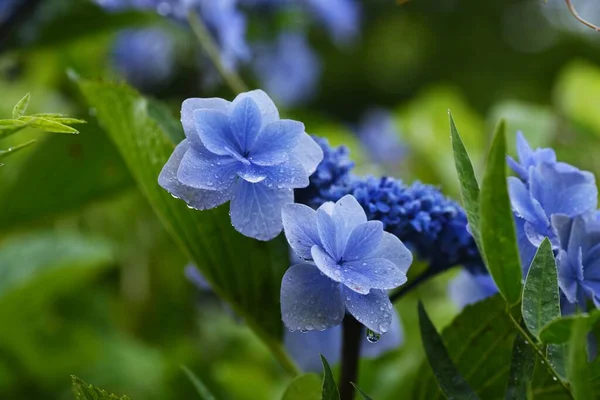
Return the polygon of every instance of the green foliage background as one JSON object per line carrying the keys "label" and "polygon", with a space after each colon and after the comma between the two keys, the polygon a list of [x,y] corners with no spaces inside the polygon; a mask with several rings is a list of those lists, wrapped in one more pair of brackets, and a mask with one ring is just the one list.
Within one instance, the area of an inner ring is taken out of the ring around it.
{"label": "green foliage background", "polygon": [[[3,140],[1,148],[36,139],[37,143],[6,160],[0,174],[0,399],[71,399],[71,373],[112,392],[138,399],[197,399],[196,390],[179,367],[185,363],[219,399],[280,399],[291,380],[264,342],[212,295],[198,293],[182,274],[190,256],[171,238],[147,201],[147,189],[136,185],[136,173],[115,146],[115,130],[97,122],[104,110],[93,109],[67,71],[87,78],[116,77],[109,64],[111,40],[119,28],[164,23],[154,16],[136,13],[106,15],[84,0],[47,0],[48,17],[29,22],[40,30],[35,41],[15,35],[4,41],[0,59],[0,118],[11,118],[12,107],[27,91],[33,94],[28,113],[57,112],[87,120],[77,136],[45,134],[30,128]],[[319,29],[311,32],[310,40],[323,58],[325,70],[317,98],[305,108],[284,111],[288,116],[303,120],[311,133],[329,137],[333,144],[348,144],[361,171],[380,173],[385,169],[372,163],[348,128],[371,105],[391,108],[410,152],[393,175],[409,181],[416,179],[439,185],[445,193],[458,199],[460,194],[449,135],[447,112],[450,108],[481,183],[483,161],[499,116],[507,120],[507,142],[512,153],[516,129],[522,129],[533,145],[553,145],[561,159],[600,175],[600,124],[600,34],[562,30],[537,14],[523,12],[536,3],[517,0],[464,1],[414,0],[401,6],[391,0],[366,2],[362,35],[354,48],[336,49]],[[459,311],[447,300],[446,286],[453,270],[428,283],[397,304],[406,335],[404,347],[375,360],[361,360],[360,387],[374,399],[418,398],[429,399],[439,396],[425,358],[418,327],[417,302],[420,298],[438,331],[452,323],[470,332],[469,321],[453,320]],[[471,312],[485,314],[486,333],[474,338],[462,356],[471,361],[479,357],[474,349],[489,348],[486,359],[507,366],[514,335],[498,297]],[[167,105],[167,110],[149,105],[152,120],[164,114],[175,120],[183,98],[209,96],[233,97],[226,88],[203,92],[197,76],[185,62],[172,83],[149,94]],[[473,368],[461,371],[475,390],[491,399],[504,397],[472,362]],[[546,398],[561,394],[544,376],[534,375],[533,394]],[[184,62],[193,36],[171,25],[179,41]],[[452,357],[456,357],[465,336],[444,336]],[[279,337],[281,332],[271,316],[262,337]],[[234,298],[242,308],[257,309],[262,304]],[[513,41],[518,36],[537,51],[523,51]],[[498,376],[499,387],[504,387],[509,370]],[[230,252],[244,245],[238,237]],[[235,285],[255,285],[240,278]],[[261,20],[252,20],[251,34]],[[424,266],[414,264],[411,276]],[[516,23],[521,13],[530,19]],[[528,25],[530,29],[520,33],[517,27]],[[235,263],[223,261],[230,272]],[[551,45],[540,46],[552,37]]]}

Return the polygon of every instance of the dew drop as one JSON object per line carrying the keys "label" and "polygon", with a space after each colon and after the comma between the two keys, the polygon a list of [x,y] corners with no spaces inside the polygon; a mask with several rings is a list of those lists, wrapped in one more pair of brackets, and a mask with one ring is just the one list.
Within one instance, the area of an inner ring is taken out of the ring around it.
{"label": "dew drop", "polygon": [[557,378],[555,377],[552,378],[554,379],[552,380],[557,381]]}
{"label": "dew drop", "polygon": [[381,335],[375,332],[370,329],[367,329],[366,333],[366,337],[369,342],[372,343],[377,343],[379,340]]}

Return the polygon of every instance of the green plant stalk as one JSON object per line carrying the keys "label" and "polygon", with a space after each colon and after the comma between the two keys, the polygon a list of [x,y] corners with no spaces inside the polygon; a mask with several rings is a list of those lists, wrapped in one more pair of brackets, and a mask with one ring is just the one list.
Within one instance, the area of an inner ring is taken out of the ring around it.
{"label": "green plant stalk", "polygon": [[219,50],[202,19],[194,12],[191,10],[188,14],[188,20],[192,29],[192,30],[199,41],[201,46],[205,51],[219,73],[230,88],[236,95],[249,90],[248,88],[239,76],[234,72],[229,70],[223,65],[219,51]]}
{"label": "green plant stalk", "polygon": [[537,346],[534,340],[528,332],[522,328],[518,321],[515,320],[512,314],[508,308],[507,310],[508,316],[513,324],[516,328],[523,336],[531,347],[532,346],[541,358],[547,369],[560,384],[571,399],[575,399],[574,398],[569,388],[556,371],[551,364],[543,350]]}

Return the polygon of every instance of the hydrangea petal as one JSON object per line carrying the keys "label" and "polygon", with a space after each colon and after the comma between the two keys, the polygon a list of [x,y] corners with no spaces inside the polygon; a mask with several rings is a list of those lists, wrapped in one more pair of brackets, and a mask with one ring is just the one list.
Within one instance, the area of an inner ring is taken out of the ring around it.
{"label": "hydrangea petal", "polygon": [[521,262],[522,267],[525,275],[526,276],[536,252],[537,252],[537,247],[532,244],[529,239],[526,232],[525,228],[525,224],[528,223],[523,219],[518,217],[514,217],[515,222],[517,237],[517,241]]}
{"label": "hydrangea petal", "polygon": [[386,259],[380,258],[374,258],[370,259],[364,259],[356,261],[345,262],[342,266],[344,279],[342,281],[345,285],[362,294],[364,287],[358,287],[362,290],[356,290],[357,284],[353,282],[362,282],[363,280],[367,282],[368,288],[373,289],[392,289],[404,284],[407,280],[406,275],[397,268],[394,263]]}
{"label": "hydrangea petal", "polygon": [[474,275],[466,270],[461,270],[459,274],[451,281],[448,288],[449,296],[454,303],[461,309],[467,305],[476,303],[497,293],[498,290],[492,278],[489,274],[482,274]]}
{"label": "hydrangea petal", "polygon": [[350,195],[346,195],[336,202],[333,211],[332,216],[336,229],[335,241],[337,242],[338,256],[341,256],[343,249],[345,249],[347,241],[353,230],[358,225],[367,221],[366,215],[363,209],[354,196]]}
{"label": "hydrangea petal", "polygon": [[316,212],[307,206],[299,204],[289,204],[283,208],[282,215],[283,226],[287,240],[295,253],[302,258],[307,260],[312,258],[311,250],[312,246],[321,244],[317,228],[316,216]]}
{"label": "hydrangea petal", "polygon": [[301,330],[306,331],[321,330],[340,324],[344,316],[344,303],[341,296],[340,285],[323,275],[316,266],[309,264],[298,264],[288,269],[283,278],[281,288],[281,306],[282,318],[285,325],[290,331]]}
{"label": "hydrangea petal", "polygon": [[262,118],[260,109],[254,100],[251,97],[247,96],[235,101],[234,101],[230,118],[234,134],[239,142],[242,154],[250,148],[252,147],[262,127]]}
{"label": "hydrangea petal", "polygon": [[214,159],[206,159],[198,152],[194,149],[189,149],[183,156],[177,175],[177,177],[182,184],[198,189],[213,190],[224,190],[229,188],[234,181],[236,173],[240,164],[235,160],[228,158],[221,159],[217,161]]}
{"label": "hydrangea petal", "polygon": [[312,257],[315,263],[321,272],[333,280],[342,283],[358,293],[367,294],[370,288],[370,282],[367,276],[362,275],[341,266],[324,251],[318,246],[316,245],[312,247],[311,252]]}
{"label": "hydrangea petal", "polygon": [[303,165],[309,176],[314,173],[324,157],[324,152],[316,141],[306,133],[301,133],[298,145],[294,148],[293,153]]}
{"label": "hydrangea petal", "polygon": [[239,176],[246,181],[250,183],[256,183],[263,182],[267,177],[267,173],[263,168],[256,166],[252,164],[246,164],[237,171],[238,176]]}
{"label": "hydrangea petal", "polygon": [[280,188],[302,188],[309,185],[309,176],[303,165],[301,163],[295,156],[290,156],[286,162],[272,167],[265,167],[264,170],[266,175],[265,184],[270,187],[270,185]]}
{"label": "hydrangea petal", "polygon": [[368,294],[363,295],[348,289],[344,289],[343,293],[346,309],[361,323],[376,333],[383,334],[389,331],[394,310],[386,292],[382,290],[371,290]]}
{"label": "hydrangea petal", "polygon": [[337,241],[338,230],[332,216],[327,211],[327,207],[322,206],[316,211],[317,219],[317,226],[320,239],[324,250],[325,250],[327,255],[333,257],[336,261],[340,259],[341,255],[341,249],[338,248],[338,239]]}
{"label": "hydrangea petal", "polygon": [[522,181],[514,177],[508,177],[508,186],[510,197],[512,207],[518,216],[532,222],[537,219],[538,215],[534,207],[533,202],[527,187]]}
{"label": "hydrangea petal", "polygon": [[260,240],[271,240],[280,233],[282,229],[281,210],[287,204],[293,203],[293,191],[285,189],[281,190],[273,190],[262,184],[252,184],[240,179],[234,186],[230,207],[231,220],[234,227],[241,233],[247,236]]}
{"label": "hydrangea petal", "polygon": [[182,184],[177,178],[177,173],[182,159],[184,155],[189,149],[189,142],[185,140],[178,145],[159,175],[158,181],[159,185],[168,191],[172,196],[183,200],[187,203],[189,207],[200,210],[212,209],[230,200],[231,196],[230,190],[218,191],[196,189]]}
{"label": "hydrangea petal", "polygon": [[569,259],[567,252],[561,249],[558,254],[557,258],[558,272],[558,283],[563,293],[569,302],[573,303],[577,302],[577,273]]}
{"label": "hydrangea petal", "polygon": [[407,272],[413,260],[413,256],[409,249],[405,246],[399,238],[394,235],[387,232],[384,232],[379,246],[372,251],[366,258],[376,257],[375,256],[386,259],[394,263],[401,272],[406,275]]}
{"label": "hydrangea petal", "polygon": [[229,107],[231,103],[221,98],[191,98],[185,100],[182,105],[181,114],[181,120],[185,134],[192,147],[196,148],[198,146],[204,147],[200,139],[199,133],[196,128],[196,120],[194,114],[195,111],[203,109],[210,109],[218,111],[225,114],[228,114]]}
{"label": "hydrangea petal", "polygon": [[219,111],[207,109],[201,109],[194,112],[196,124],[196,128],[202,142],[207,149],[211,152],[218,155],[230,155],[234,152],[241,157],[243,153],[239,140],[234,133],[229,116]]}
{"label": "hydrangea petal", "polygon": [[352,231],[346,244],[342,258],[346,261],[354,261],[364,257],[378,247],[382,239],[383,233],[383,224],[379,221],[369,221],[357,225]]}
{"label": "hydrangea petal", "polygon": [[272,122],[279,120],[279,114],[276,106],[270,98],[264,91],[260,90],[253,90],[239,95],[236,97],[233,103],[237,103],[242,101],[247,98],[251,98],[258,106],[261,112],[261,116],[262,126],[264,127]]}
{"label": "hydrangea petal", "polygon": [[251,147],[248,149],[249,153],[249,160],[257,165],[268,166],[277,165],[287,161],[289,155],[298,144],[302,133],[304,133],[304,126],[301,122],[290,120],[277,120],[265,126],[261,131]]}

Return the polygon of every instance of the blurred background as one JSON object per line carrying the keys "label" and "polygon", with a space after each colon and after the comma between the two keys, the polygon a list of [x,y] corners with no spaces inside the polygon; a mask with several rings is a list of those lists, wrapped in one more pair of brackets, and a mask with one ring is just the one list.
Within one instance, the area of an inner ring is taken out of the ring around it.
{"label": "blurred background", "polygon": [[[197,398],[194,389],[179,368],[183,363],[201,377],[220,399],[278,399],[289,380],[261,342],[209,292],[199,290],[183,273],[187,260],[165,232],[135,185],[120,156],[69,78],[69,70],[81,76],[125,80],[146,95],[160,99],[177,115],[182,101],[190,97],[235,97],[200,46],[185,15],[190,9],[198,16],[219,48],[224,69],[239,74],[250,87],[267,90],[286,117],[304,121],[308,131],[349,147],[359,173],[395,176],[409,183],[416,179],[439,186],[446,195],[459,199],[450,145],[447,110],[451,110],[476,166],[481,166],[493,126],[502,117],[507,120],[511,147],[517,130],[522,130],[533,146],[553,146],[561,159],[598,174],[600,163],[600,34],[576,22],[562,0],[361,0],[190,0],[186,1],[120,0],[0,0],[0,118],[9,118],[14,104],[27,92],[32,93],[31,112],[60,112],[89,121],[77,136],[24,131],[0,142],[1,149],[36,137],[37,144],[4,161],[0,178],[0,399],[70,399],[70,374],[137,400]],[[447,285],[456,269],[435,278],[396,305],[406,335],[403,346],[377,359],[361,361],[361,387],[376,400],[410,397],[412,381],[423,359],[417,325],[416,300],[421,297],[438,328],[448,324],[459,310],[448,299]],[[572,1],[584,18],[600,24],[600,4],[594,0]]]}

